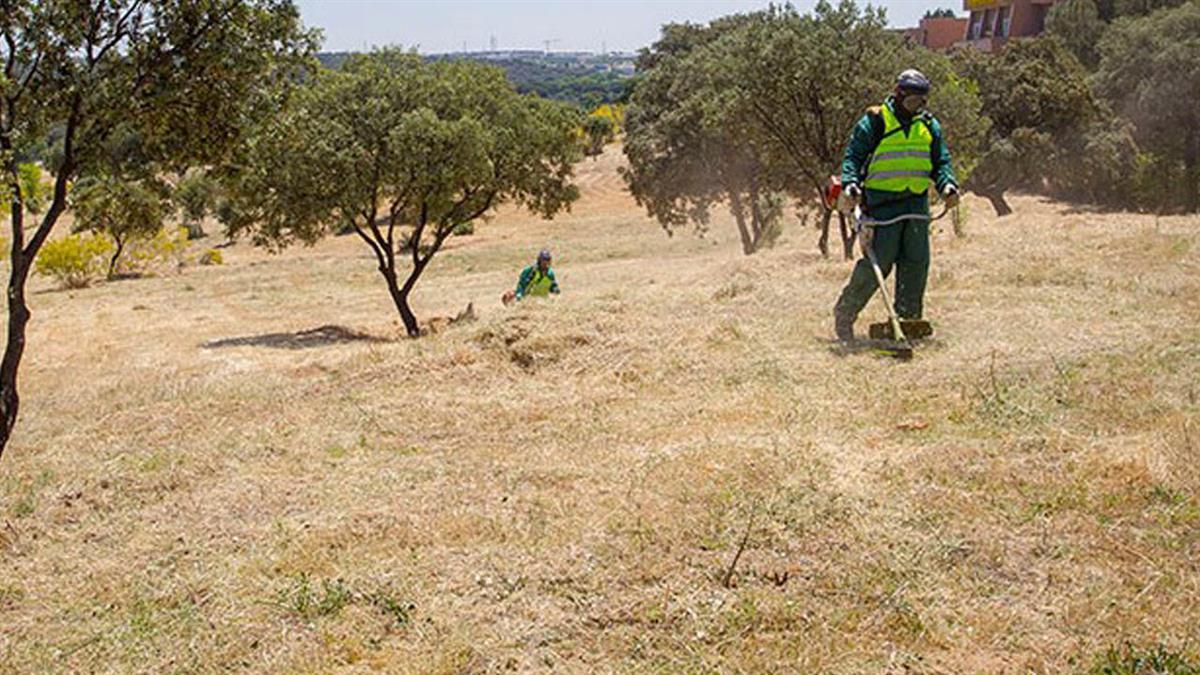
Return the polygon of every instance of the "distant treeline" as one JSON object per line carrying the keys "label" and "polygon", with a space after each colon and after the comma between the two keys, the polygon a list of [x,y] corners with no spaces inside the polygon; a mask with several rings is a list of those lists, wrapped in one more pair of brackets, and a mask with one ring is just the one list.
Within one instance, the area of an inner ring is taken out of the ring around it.
{"label": "distant treeline", "polygon": [[[427,60],[467,59],[480,61],[502,68],[515,88],[522,93],[534,93],[545,98],[567,102],[587,110],[593,109],[604,103],[613,103],[625,100],[634,80],[629,74],[604,70],[588,65],[581,66],[572,62],[559,59],[508,59],[474,58],[469,55],[428,56]],[[351,54],[347,52],[326,52],[318,54],[319,61],[327,68],[339,69]]]}

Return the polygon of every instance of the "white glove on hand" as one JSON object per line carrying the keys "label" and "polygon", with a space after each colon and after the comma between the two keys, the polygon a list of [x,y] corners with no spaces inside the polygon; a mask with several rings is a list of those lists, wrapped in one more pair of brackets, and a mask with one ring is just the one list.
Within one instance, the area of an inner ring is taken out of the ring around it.
{"label": "white glove on hand", "polygon": [[838,201],[838,210],[844,214],[851,214],[861,201],[862,193],[858,185],[851,184],[844,187],[839,196]]}
{"label": "white glove on hand", "polygon": [[959,205],[960,199],[958,187],[952,184],[947,184],[942,191],[942,195],[948,209],[954,209]]}

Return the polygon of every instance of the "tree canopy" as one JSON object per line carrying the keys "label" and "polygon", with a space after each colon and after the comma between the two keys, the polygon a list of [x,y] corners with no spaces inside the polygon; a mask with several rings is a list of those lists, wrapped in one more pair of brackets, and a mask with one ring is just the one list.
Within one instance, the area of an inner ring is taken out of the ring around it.
{"label": "tree canopy", "polygon": [[[18,413],[17,372],[24,350],[26,326],[30,315],[24,291],[33,262],[66,208],[70,186],[78,179],[110,173],[113,142],[135,137],[143,160],[163,166],[219,162],[249,122],[270,112],[269,84],[306,62],[315,47],[315,36],[303,29],[291,0],[107,0],[93,4],[68,0],[4,0],[0,14],[0,165],[6,185],[11,225],[8,340],[0,369],[0,452],[7,443]],[[31,155],[45,157],[55,183],[39,222],[27,232],[25,195],[20,178],[19,161]]]}
{"label": "tree canopy", "polygon": [[[630,168],[626,177],[634,196],[668,229],[692,221],[703,228],[711,204],[728,199],[738,224],[745,252],[751,253],[764,227],[758,207],[766,195],[783,193],[803,202],[823,204],[819,196],[829,176],[838,172],[849,131],[871,105],[878,105],[892,89],[897,74],[907,68],[920,67],[936,81],[929,107],[946,122],[947,139],[968,169],[987,129],[979,114],[979,100],[971,85],[958,77],[946,57],[905,43],[900,36],[888,31],[883,13],[847,0],[836,5],[822,0],[809,15],[787,6],[722,19],[705,26],[666,26],[662,38],[638,60],[644,75],[631,100],[626,139]],[[845,251],[850,251],[850,236],[843,225]],[[824,252],[827,233],[820,242]]]}
{"label": "tree canopy", "polygon": [[1193,0],[1176,8],[1164,9],[1142,18],[1127,18],[1116,21],[1105,33],[1099,47],[1100,61],[1095,80],[1097,91],[1114,105],[1131,122],[1139,144],[1164,159],[1164,166],[1160,167],[1158,180],[1169,185],[1178,176],[1184,206],[1190,211],[1200,210],[1200,111],[1195,103],[1200,100],[1200,15],[1200,3]]}
{"label": "tree canopy", "polygon": [[1100,113],[1088,87],[1084,69],[1060,41],[1053,39],[1015,40],[996,55],[966,50],[957,55],[959,69],[963,76],[976,83],[984,112],[991,123],[986,150],[979,159],[977,168],[965,183],[967,187],[990,199],[1000,215],[1012,212],[1003,195],[1008,189],[1037,186],[1052,175],[1065,159],[1064,148],[1072,147]]}
{"label": "tree canopy", "polygon": [[[239,170],[228,177],[237,206],[227,221],[231,235],[248,234],[257,244],[277,249],[295,242],[311,243],[336,230],[349,227],[370,248],[408,333],[416,337],[420,329],[408,302],[414,284],[453,231],[512,201],[548,218],[569,206],[579,193],[569,179],[581,153],[579,113],[568,105],[516,93],[499,69],[469,61],[425,62],[416,54],[390,49],[351,58],[340,71],[322,73],[294,98],[283,113],[264,126],[245,148]],[[397,255],[409,258],[407,279],[399,279]]]}

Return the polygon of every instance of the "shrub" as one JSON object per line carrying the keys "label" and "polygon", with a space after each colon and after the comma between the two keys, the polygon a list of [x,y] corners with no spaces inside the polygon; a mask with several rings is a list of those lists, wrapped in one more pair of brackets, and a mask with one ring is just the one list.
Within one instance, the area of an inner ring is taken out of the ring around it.
{"label": "shrub", "polygon": [[585,154],[594,157],[602,153],[605,145],[614,140],[617,128],[616,122],[609,117],[594,114],[587,117],[584,121],[582,129],[584,135],[585,149]]}
{"label": "shrub", "polygon": [[172,196],[172,201],[179,207],[184,225],[187,229],[189,239],[197,239],[206,236],[202,226],[203,219],[212,211],[217,200],[216,187],[215,183],[205,174],[194,174],[186,177],[175,186]]}
{"label": "shrub", "polygon": [[107,257],[112,251],[112,244],[104,236],[85,234],[74,234],[61,239],[49,241],[42,247],[36,260],[36,270],[38,274],[54,277],[63,288],[78,288],[85,287],[104,274],[107,263]]}
{"label": "shrub", "polygon": [[175,269],[182,266],[189,239],[189,230],[185,227],[159,229],[152,237],[138,237],[129,242],[126,253],[118,263],[118,267],[121,273],[130,274],[142,274]]}
{"label": "shrub", "polygon": [[614,104],[604,103],[590,113],[591,116],[603,117],[610,119],[613,123],[615,128],[619,133],[623,128],[625,113],[625,106],[620,104]]}
{"label": "shrub", "polygon": [[220,251],[216,249],[206,249],[197,259],[198,264],[203,266],[214,265],[223,265],[223,257]]}
{"label": "shrub", "polygon": [[43,180],[43,173],[39,165],[31,163],[23,163],[18,165],[18,184],[24,201],[24,205],[27,211],[32,214],[41,214],[49,194]]}

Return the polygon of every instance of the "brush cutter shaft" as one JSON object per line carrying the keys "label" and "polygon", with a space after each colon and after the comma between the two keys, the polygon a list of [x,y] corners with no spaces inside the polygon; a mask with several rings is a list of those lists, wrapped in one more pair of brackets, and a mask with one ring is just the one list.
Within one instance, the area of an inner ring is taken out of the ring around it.
{"label": "brush cutter shaft", "polygon": [[899,320],[892,305],[892,302],[886,288],[885,279],[873,251],[868,247],[866,251],[878,284],[879,290],[884,300],[896,340],[907,343],[907,339],[904,333]]}
{"label": "brush cutter shaft", "polygon": [[[886,287],[885,279],[873,249],[869,246],[865,246],[864,250],[872,267],[879,289],[885,303],[895,339],[904,344],[908,356],[912,355],[912,347],[903,330]],[[888,225],[906,219],[918,219],[935,220],[945,215],[948,209],[944,209],[936,218],[931,219],[927,216],[917,215],[906,215],[886,221],[878,222],[871,222],[863,219],[861,207],[855,209],[855,217],[858,229],[860,233],[864,226]]]}

